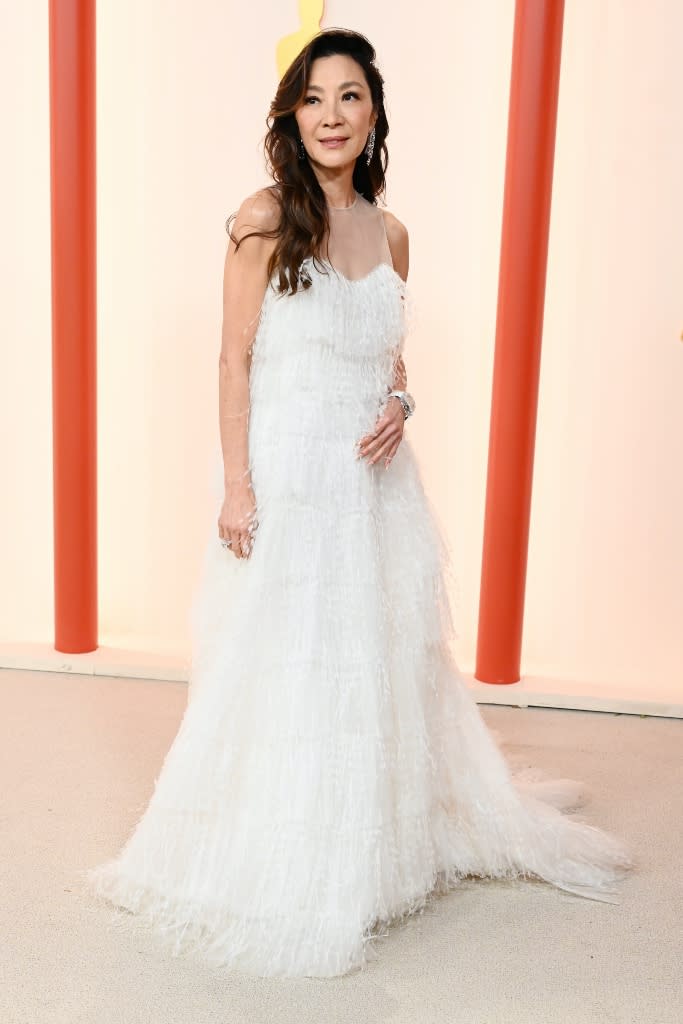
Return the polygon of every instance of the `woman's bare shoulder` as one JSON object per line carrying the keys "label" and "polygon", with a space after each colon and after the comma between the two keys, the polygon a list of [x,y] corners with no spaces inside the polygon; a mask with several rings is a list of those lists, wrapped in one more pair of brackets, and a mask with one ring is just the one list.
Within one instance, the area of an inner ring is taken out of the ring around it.
{"label": "woman's bare shoulder", "polygon": [[391,251],[394,267],[403,279],[407,278],[409,257],[409,235],[405,224],[394,214],[387,210],[383,210],[388,242]]}
{"label": "woman's bare shoulder", "polygon": [[236,213],[235,226],[237,233],[247,229],[262,231],[270,231],[276,229],[280,223],[281,207],[276,189],[272,186],[266,186],[251,193],[242,200]]}
{"label": "woman's bare shoulder", "polygon": [[385,221],[388,235],[392,241],[392,234],[397,241],[402,237],[408,237],[408,232],[406,226],[394,213],[386,209],[382,210]]}

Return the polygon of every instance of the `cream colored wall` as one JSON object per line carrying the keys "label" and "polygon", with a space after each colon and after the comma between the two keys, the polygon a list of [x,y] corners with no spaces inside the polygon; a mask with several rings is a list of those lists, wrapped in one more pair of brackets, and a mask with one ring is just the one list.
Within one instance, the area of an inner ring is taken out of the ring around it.
{"label": "cream colored wall", "polygon": [[34,0],[21,6],[3,2],[0,41],[0,87],[3,142],[0,163],[0,222],[3,228],[0,249],[0,489],[0,639],[42,639],[49,636],[52,607],[52,557],[51,384],[49,204],[49,140],[46,6]]}
{"label": "cream colored wall", "polygon": [[[683,168],[677,42],[683,35],[683,10],[675,0],[602,0],[594,4],[568,4],[566,11],[522,671],[595,683],[606,692],[672,678],[683,693],[682,590],[681,376]],[[216,386],[225,219],[247,193],[266,182],[259,145],[274,86],[276,41],[296,28],[296,2],[242,5],[206,0],[196,6],[123,0],[98,7],[99,488],[101,642],[182,654],[188,650],[187,605],[215,508],[208,478],[217,443]],[[328,1],[323,24],[358,28],[375,42],[386,82],[391,129],[388,205],[411,230],[411,283],[418,314],[405,356],[418,413],[407,426],[422,463],[425,482],[451,544],[459,586],[455,599],[459,662],[470,670],[475,648],[513,10],[511,2],[413,4]],[[1,193],[3,227],[2,458],[0,640],[52,640],[52,568],[47,5],[34,1],[7,9],[0,73],[6,103]]]}

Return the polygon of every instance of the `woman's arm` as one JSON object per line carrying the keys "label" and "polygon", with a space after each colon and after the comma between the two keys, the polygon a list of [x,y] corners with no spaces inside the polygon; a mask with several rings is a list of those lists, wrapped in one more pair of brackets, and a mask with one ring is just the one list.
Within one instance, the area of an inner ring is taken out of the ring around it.
{"label": "woman's arm", "polygon": [[392,383],[389,390],[407,390],[407,374],[402,354],[401,356],[400,354],[394,366],[394,374]]}
{"label": "woman's arm", "polygon": [[252,230],[271,230],[279,221],[278,201],[266,190],[260,190],[242,201],[231,232],[241,244],[237,247],[234,240],[230,239],[225,259],[223,283],[223,316],[221,346],[219,358],[219,425],[224,467],[225,500],[219,521],[219,536],[230,540],[234,554],[242,558],[249,541],[249,526],[255,513],[255,502],[251,484],[248,437],[248,416],[250,403],[249,378],[252,345],[258,328],[260,312],[267,285],[267,264],[275,242],[271,239],[255,236],[244,239]]}
{"label": "woman's arm", "polygon": [[[383,211],[388,241],[394,268],[403,281],[407,280],[409,265],[409,234],[404,224],[388,211]],[[390,390],[407,390],[407,374],[402,354],[396,362],[394,369],[394,376]]]}
{"label": "woman's arm", "polygon": [[[402,404],[398,398],[391,398],[386,401],[385,408],[378,420],[373,431],[360,439],[358,443],[358,456],[367,459],[370,466],[382,458],[387,469],[403,437],[404,423],[404,413]],[[383,211],[394,269],[405,282],[407,278],[409,261],[409,241],[407,229],[395,216],[387,211]],[[403,357],[399,356],[394,366],[393,385],[389,390],[405,390],[407,378]]]}

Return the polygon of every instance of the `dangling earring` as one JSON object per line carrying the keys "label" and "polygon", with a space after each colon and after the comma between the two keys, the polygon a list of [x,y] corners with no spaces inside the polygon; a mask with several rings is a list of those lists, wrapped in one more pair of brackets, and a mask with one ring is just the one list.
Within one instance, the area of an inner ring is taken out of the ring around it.
{"label": "dangling earring", "polygon": [[303,161],[306,155],[303,141],[300,137],[299,141],[298,156],[299,161]]}
{"label": "dangling earring", "polygon": [[365,151],[366,153],[366,161],[369,166],[372,158],[374,148],[376,134],[374,126],[368,140]]}

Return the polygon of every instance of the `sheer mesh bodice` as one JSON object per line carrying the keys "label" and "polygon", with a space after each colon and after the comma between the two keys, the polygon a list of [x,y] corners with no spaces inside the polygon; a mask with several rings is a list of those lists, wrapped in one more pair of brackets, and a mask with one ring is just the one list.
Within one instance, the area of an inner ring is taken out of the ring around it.
{"label": "sheer mesh bodice", "polygon": [[325,258],[337,272],[350,280],[357,280],[366,276],[381,262],[393,267],[393,262],[387,236],[384,213],[356,191],[356,199],[349,207],[343,208],[328,206],[330,227]]}

